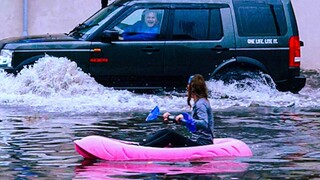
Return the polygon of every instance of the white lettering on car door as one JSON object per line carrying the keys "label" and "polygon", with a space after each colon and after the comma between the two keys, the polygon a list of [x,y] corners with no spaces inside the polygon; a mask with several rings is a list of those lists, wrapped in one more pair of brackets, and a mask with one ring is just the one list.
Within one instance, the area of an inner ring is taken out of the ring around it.
{"label": "white lettering on car door", "polygon": [[257,45],[262,44],[260,45],[269,44],[278,44],[278,39],[247,39],[247,44],[259,44]]}

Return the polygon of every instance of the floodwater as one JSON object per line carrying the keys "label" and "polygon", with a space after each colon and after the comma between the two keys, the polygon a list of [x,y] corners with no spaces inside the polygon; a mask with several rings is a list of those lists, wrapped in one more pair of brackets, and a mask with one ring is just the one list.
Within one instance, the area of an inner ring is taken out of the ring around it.
{"label": "floodwater", "polygon": [[85,160],[75,151],[73,141],[89,135],[99,135],[132,141],[140,141],[148,135],[166,126],[159,121],[146,124],[145,119],[151,109],[158,105],[162,112],[167,111],[178,113],[182,111],[190,111],[186,104],[184,93],[138,94],[126,91],[118,91],[98,85],[94,80],[77,68],[75,64],[64,58],[45,57],[31,68],[25,69],[16,78],[0,72],[0,179],[215,179],[320,179],[320,70],[302,71],[308,78],[306,87],[298,94],[294,94],[287,92],[280,92],[257,81],[250,82],[250,87],[237,84],[224,85],[220,82],[208,82],[210,93],[210,101],[215,115],[215,136],[220,138],[229,137],[242,140],[250,147],[254,155],[250,157],[231,159],[206,159],[197,161],[161,162],[148,161],[132,162],[111,162],[99,160],[95,161]]}

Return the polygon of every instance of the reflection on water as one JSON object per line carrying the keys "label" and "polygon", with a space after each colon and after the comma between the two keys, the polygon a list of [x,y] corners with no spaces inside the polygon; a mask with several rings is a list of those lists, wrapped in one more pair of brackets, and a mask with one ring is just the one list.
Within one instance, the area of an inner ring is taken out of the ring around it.
{"label": "reflection on water", "polygon": [[[126,91],[118,91],[100,86],[66,59],[59,59],[47,57],[35,66],[22,72],[16,78],[0,72],[0,179],[7,179],[104,179],[108,178],[147,179],[162,179],[166,178],[185,179],[199,178],[206,179],[218,178],[225,179],[313,179],[320,178],[320,117],[320,93],[319,89],[320,78],[319,71],[304,71],[308,78],[306,87],[298,94],[294,94],[287,92],[279,92],[274,89],[260,85],[253,89],[236,88],[236,84],[224,85],[220,82],[209,82],[211,94],[210,101],[214,110],[215,120],[215,137],[229,137],[240,139],[247,143],[254,153],[254,157],[231,160],[221,159],[212,159],[200,162],[122,162],[86,161],[74,151],[73,141],[89,135],[101,135],[131,141],[139,141],[156,131],[167,126],[158,121],[147,123],[145,119],[150,110],[157,104],[162,112],[169,110],[174,113],[191,110],[186,106],[186,100],[183,94],[172,92],[159,95],[145,94],[136,94]],[[43,70],[48,64],[51,68]]]}
{"label": "reflection on water", "polygon": [[145,179],[156,174],[164,174],[171,177],[184,177],[180,174],[194,174],[198,178],[202,176],[211,177],[207,174],[225,174],[229,173],[233,174],[235,173],[239,174],[243,173],[247,170],[248,164],[230,160],[214,160],[207,162],[201,162],[203,161],[195,162],[111,162],[105,161],[95,162],[91,162],[87,160],[84,160],[81,166],[77,166],[75,170],[76,178],[94,179],[98,178],[107,177],[111,177],[132,178],[133,176]]}

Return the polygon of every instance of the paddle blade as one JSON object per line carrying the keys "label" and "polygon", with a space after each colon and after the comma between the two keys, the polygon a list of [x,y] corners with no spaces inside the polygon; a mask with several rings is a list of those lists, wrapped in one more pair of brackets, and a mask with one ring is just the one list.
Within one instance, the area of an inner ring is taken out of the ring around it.
{"label": "paddle blade", "polygon": [[154,120],[158,118],[158,115],[160,115],[160,110],[158,106],[156,106],[149,114],[146,119],[146,121],[150,121]]}
{"label": "paddle blade", "polygon": [[182,113],[183,117],[183,120],[182,120],[186,125],[186,126],[190,132],[194,132],[196,131],[196,127],[195,122],[191,115],[187,113]]}

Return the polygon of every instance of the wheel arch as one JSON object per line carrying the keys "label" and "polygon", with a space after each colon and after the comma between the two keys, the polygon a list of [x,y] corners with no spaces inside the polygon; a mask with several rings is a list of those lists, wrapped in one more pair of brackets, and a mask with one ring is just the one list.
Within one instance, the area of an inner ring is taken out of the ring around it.
{"label": "wheel arch", "polygon": [[38,60],[41,58],[45,57],[45,54],[41,55],[37,55],[29,58],[23,61],[19,64],[16,66],[15,71],[18,72],[22,70],[24,66],[33,64]]}
{"label": "wheel arch", "polygon": [[224,70],[229,68],[232,67],[237,67],[253,69],[257,69],[262,71],[265,73],[269,74],[269,73],[265,65],[262,64],[262,63],[255,59],[249,57],[241,56],[237,56],[239,57],[229,59],[224,61],[224,62],[217,66],[217,68],[211,73],[211,77],[214,76],[219,73],[224,71]]}

